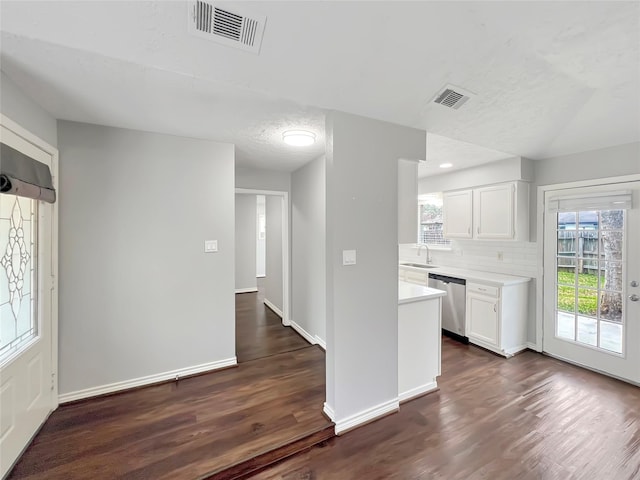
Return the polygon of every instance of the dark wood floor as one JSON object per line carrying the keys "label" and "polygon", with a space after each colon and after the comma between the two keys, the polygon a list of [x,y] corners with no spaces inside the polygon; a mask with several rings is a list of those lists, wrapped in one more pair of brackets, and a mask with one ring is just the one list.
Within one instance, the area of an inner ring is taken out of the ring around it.
{"label": "dark wood floor", "polygon": [[640,388],[575,367],[533,352],[526,352],[507,361],[474,346],[468,346],[443,338],[443,374],[439,381],[440,391],[401,405],[399,412],[287,459],[250,478],[291,480],[298,479],[328,480],[361,479],[444,479],[535,480],[558,479],[621,480],[640,479]]}
{"label": "dark wood floor", "polygon": [[[10,479],[154,479],[172,479],[227,478],[277,458],[333,436],[333,424],[321,414],[325,396],[325,354],[318,346],[311,346],[290,328],[282,327],[273,312],[261,310],[257,294],[245,294],[238,300],[243,331],[250,332],[251,312],[257,309],[257,335],[238,338],[245,362],[234,368],[61,407],[52,414],[12,472]],[[266,354],[270,356],[251,361],[247,358]]]}
{"label": "dark wood floor", "polygon": [[15,468],[10,478],[21,479],[195,479],[224,468],[303,435],[322,430],[331,424],[321,413],[325,395],[325,354],[319,347],[310,347],[242,364],[238,367],[200,376],[62,407],[53,413]]}
{"label": "dark wood floor", "polygon": [[239,363],[289,351],[308,347],[309,343],[305,340],[290,327],[283,327],[281,318],[264,305],[264,296],[263,279],[258,279],[259,292],[255,293],[236,294],[236,354]]}

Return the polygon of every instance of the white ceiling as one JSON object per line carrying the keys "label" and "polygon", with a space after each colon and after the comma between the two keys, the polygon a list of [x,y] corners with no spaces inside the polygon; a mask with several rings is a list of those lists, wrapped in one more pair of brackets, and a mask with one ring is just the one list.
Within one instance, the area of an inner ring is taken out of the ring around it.
{"label": "white ceiling", "polygon": [[[187,5],[183,2],[1,2],[2,70],[56,117],[237,143],[239,164],[291,171],[324,151],[324,111],[336,109],[424,129],[436,136],[442,153],[471,163],[497,155],[543,158],[640,140],[640,2],[269,2],[242,2],[242,7],[268,16],[260,55],[229,48],[187,34]],[[446,82],[460,86],[477,94],[457,112],[429,102]],[[309,150],[288,148],[281,141],[282,130],[300,127],[311,129],[319,135],[317,144]],[[458,152],[442,136],[463,142]],[[467,143],[491,150],[471,153]]]}
{"label": "white ceiling", "polygon": [[[472,144],[456,140],[429,132],[427,132],[426,151],[426,161],[419,163],[418,171],[419,178],[446,173],[483,164],[514,157],[513,155]],[[442,163],[452,163],[452,167],[445,169],[439,168]]]}

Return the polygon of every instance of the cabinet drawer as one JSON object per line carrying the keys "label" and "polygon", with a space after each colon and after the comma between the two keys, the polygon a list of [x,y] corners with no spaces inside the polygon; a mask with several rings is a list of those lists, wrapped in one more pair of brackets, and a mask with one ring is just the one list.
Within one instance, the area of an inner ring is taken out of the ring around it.
{"label": "cabinet drawer", "polygon": [[411,271],[412,270],[405,270],[405,281],[419,284],[427,286],[427,273]]}
{"label": "cabinet drawer", "polygon": [[467,292],[473,292],[487,296],[498,298],[500,295],[500,288],[498,287],[481,284],[473,283],[467,283]]}

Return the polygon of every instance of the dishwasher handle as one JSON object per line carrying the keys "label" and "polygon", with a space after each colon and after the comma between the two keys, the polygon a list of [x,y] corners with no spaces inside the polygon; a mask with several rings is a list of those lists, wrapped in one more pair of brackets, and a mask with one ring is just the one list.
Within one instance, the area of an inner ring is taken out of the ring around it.
{"label": "dishwasher handle", "polygon": [[428,275],[429,279],[437,280],[442,282],[445,283],[452,283],[462,285],[466,285],[466,280],[461,278],[451,277],[444,275],[433,273],[429,273]]}

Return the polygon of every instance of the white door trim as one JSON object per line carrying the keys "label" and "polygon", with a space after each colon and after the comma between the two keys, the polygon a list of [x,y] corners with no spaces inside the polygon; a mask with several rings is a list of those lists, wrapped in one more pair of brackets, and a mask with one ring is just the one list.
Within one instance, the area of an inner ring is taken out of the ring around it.
{"label": "white door trim", "polygon": [[246,194],[261,195],[280,196],[283,200],[282,236],[282,247],[283,293],[283,301],[282,324],[286,326],[291,326],[290,315],[290,272],[289,268],[290,262],[289,235],[289,192],[283,191],[253,189],[235,188],[235,194]]}
{"label": "white door trim", "polygon": [[586,187],[631,182],[640,180],[640,174],[631,174],[633,175],[620,176],[564,183],[538,186],[537,191],[537,248],[538,258],[541,260],[538,266],[538,271],[536,279],[536,338],[535,351],[542,352],[544,308],[544,275],[542,258],[544,258],[544,217],[545,205],[544,200],[546,192],[571,188]]}
{"label": "white door trim", "polygon": [[28,130],[6,116],[0,113],[0,124],[33,145],[51,155],[51,170],[53,185],[56,191],[57,201],[52,205],[51,234],[51,270],[52,274],[51,291],[51,362],[53,378],[52,383],[53,388],[51,398],[51,411],[55,410],[59,406],[58,397],[58,286],[58,208],[60,195],[59,188],[59,153],[57,149]]}

